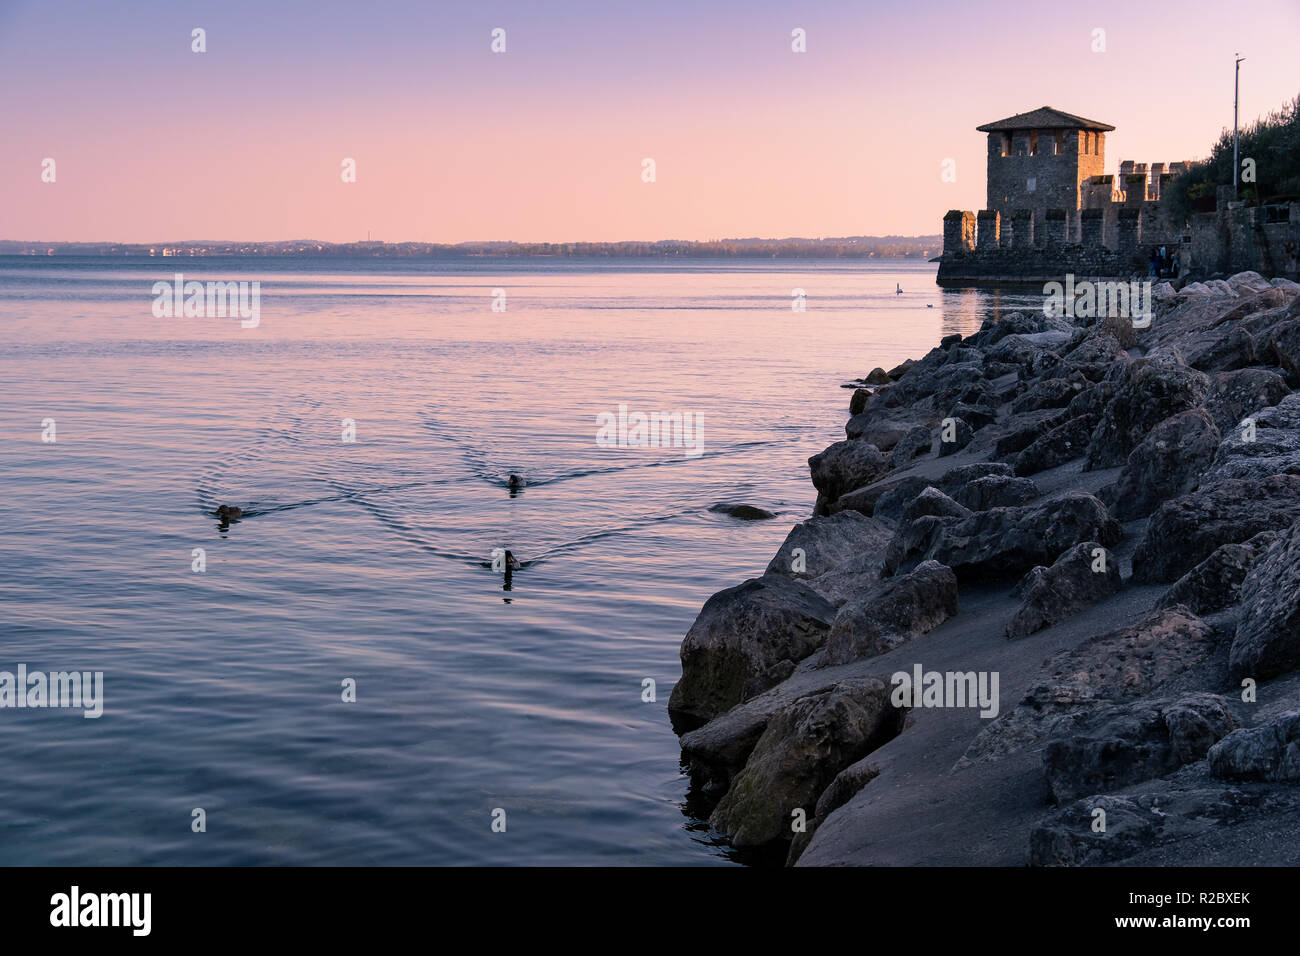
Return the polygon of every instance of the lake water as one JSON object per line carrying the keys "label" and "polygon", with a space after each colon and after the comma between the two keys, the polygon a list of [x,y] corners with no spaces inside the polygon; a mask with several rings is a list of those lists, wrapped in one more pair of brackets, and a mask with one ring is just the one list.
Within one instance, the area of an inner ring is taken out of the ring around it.
{"label": "lake water", "polygon": [[[985,316],[1018,300],[936,288],[933,264],[914,261],[694,261],[107,259],[0,257],[0,633],[0,671],[103,671],[103,716],[88,720],[76,709],[0,709],[0,864],[731,864],[735,859],[714,833],[684,812],[686,785],[666,711],[681,639],[709,594],[761,572],[792,524],[809,516],[813,498],[805,459],[842,436],[851,379],[924,353],[944,334],[974,331]],[[260,282],[260,325],[247,329],[231,318],[154,318],[154,282],[185,279]],[[675,448],[600,447],[596,418],[623,405],[633,412],[687,412],[703,416],[703,455]],[[707,510],[730,499],[779,511],[775,521],[743,522]],[[488,565],[494,548],[510,548],[525,564],[508,583]],[[225,502],[248,512],[225,529],[208,512]],[[791,311],[793,289],[805,290],[807,312]],[[505,486],[510,472],[528,480],[514,497]],[[644,679],[656,681],[656,701],[643,702]],[[496,809],[505,810],[506,832],[492,831]],[[494,290],[505,291],[505,312],[493,312]],[[191,829],[201,807],[207,831]]]}

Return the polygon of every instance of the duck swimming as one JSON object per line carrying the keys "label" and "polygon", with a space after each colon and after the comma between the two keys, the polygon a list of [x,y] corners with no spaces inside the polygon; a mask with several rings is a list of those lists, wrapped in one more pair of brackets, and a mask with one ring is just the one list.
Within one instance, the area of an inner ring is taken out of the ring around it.
{"label": "duck swimming", "polygon": [[505,566],[507,573],[520,569],[522,565],[510,550],[506,550],[504,556]]}
{"label": "duck swimming", "polygon": [[242,509],[237,506],[226,505],[222,504],[213,513],[225,522],[239,519],[243,514]]}
{"label": "duck swimming", "polygon": [[522,477],[516,474],[510,474],[508,478],[508,487],[512,490],[517,490],[523,488],[526,483]]}

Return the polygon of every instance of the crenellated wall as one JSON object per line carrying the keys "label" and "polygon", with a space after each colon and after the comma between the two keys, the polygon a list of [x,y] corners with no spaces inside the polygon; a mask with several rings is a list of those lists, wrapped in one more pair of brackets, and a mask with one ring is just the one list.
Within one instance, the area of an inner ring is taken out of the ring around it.
{"label": "crenellated wall", "polygon": [[1171,233],[1165,214],[1157,202],[1115,204],[1109,209],[1083,209],[1079,215],[1079,236],[1070,236],[1068,210],[1046,209],[1043,228],[1036,230],[1030,210],[1018,210],[1005,230],[997,210],[951,211],[945,217],[945,248],[936,281],[944,285],[1037,283],[1056,280],[1069,272],[1081,278],[1125,278],[1147,275],[1151,249],[1164,245],[1179,261],[1181,275],[1191,271],[1203,276],[1252,270],[1269,277],[1282,276],[1300,280],[1300,203],[1253,207],[1226,199],[1231,189],[1221,189],[1216,211],[1198,214],[1182,229]]}
{"label": "crenellated wall", "polygon": [[[1230,211],[1226,196],[1220,196],[1219,213],[1199,215],[1195,223],[1173,222],[1165,201],[1168,181],[1188,168],[1187,162],[1145,164],[1127,160],[1121,163],[1118,175],[1091,174],[1079,184],[1079,208],[1065,204],[1040,208],[1027,204],[971,211],[951,210],[945,217],[945,243],[939,271],[940,283],[991,279],[1033,281],[1039,276],[1072,271],[1079,275],[1106,276],[1146,275],[1152,251],[1164,246],[1171,258],[1177,254],[1184,272],[1195,261],[1198,271],[1218,272],[1266,266],[1275,275],[1294,275],[1295,236],[1291,212]],[[1013,136],[1010,149],[1019,149]]]}

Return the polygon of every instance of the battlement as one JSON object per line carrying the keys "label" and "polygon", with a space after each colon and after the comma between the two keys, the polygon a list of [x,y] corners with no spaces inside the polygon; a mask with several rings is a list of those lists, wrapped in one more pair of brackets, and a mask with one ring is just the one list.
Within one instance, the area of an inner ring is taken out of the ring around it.
{"label": "battlement", "polygon": [[1165,202],[1168,183],[1191,166],[1187,161],[1143,163],[1121,160],[1117,173],[1105,173],[1105,135],[1115,127],[1046,106],[977,127],[988,136],[987,208],[978,211],[952,210],[944,216],[944,246],[937,280],[943,285],[1038,280],[1071,272],[1080,276],[1117,277],[1145,274],[1153,248],[1176,254],[1183,269],[1195,259],[1198,268],[1270,269],[1274,275],[1294,274],[1300,242],[1300,203],[1263,212],[1244,210],[1220,189],[1217,212],[1174,222]]}

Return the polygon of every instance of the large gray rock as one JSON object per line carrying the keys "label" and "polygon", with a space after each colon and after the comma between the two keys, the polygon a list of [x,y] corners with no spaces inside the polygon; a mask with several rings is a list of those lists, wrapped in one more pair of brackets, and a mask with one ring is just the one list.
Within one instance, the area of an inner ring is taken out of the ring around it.
{"label": "large gray rock", "polygon": [[1177,580],[1156,605],[1162,608],[1183,604],[1200,616],[1220,611],[1238,602],[1242,585],[1251,567],[1279,536],[1281,532],[1267,531],[1256,535],[1244,542],[1226,544],[1216,549],[1204,560]]}
{"label": "large gray rock", "polygon": [[1221,373],[1213,377],[1211,390],[1206,399],[1206,408],[1221,433],[1226,434],[1238,428],[1245,418],[1265,408],[1278,404],[1291,392],[1282,376],[1268,369],[1244,368],[1238,370]]}
{"label": "large gray rock", "polygon": [[934,483],[931,479],[918,476],[909,476],[855,491],[843,496],[839,503],[847,507],[851,507],[894,525],[898,524],[902,519],[903,510],[910,501]]}
{"label": "large gray rock", "polygon": [[1259,480],[1223,480],[1162,504],[1151,517],[1144,536],[1133,556],[1133,579],[1140,583],[1172,583],[1208,557],[1220,545],[1243,542],[1263,531],[1286,529],[1300,517],[1300,476],[1277,475]]}
{"label": "large gray rock", "polygon": [[1081,373],[1075,372],[1072,376],[1046,379],[1036,382],[1025,392],[1012,402],[1012,411],[1017,413],[1049,408],[1065,408],[1079,394],[1091,385]]}
{"label": "large gray rock", "polygon": [[1129,358],[1123,346],[1112,332],[1102,326],[1096,326],[1077,345],[1069,350],[1062,359],[1062,368],[1071,372],[1077,371],[1091,381],[1096,382],[1101,380],[1114,363],[1128,364]]}
{"label": "large gray rock", "polygon": [[829,502],[846,492],[870,484],[883,476],[889,467],[888,460],[877,447],[867,442],[846,440],[831,445],[822,452],[808,459],[813,485]]}
{"label": "large gray rock", "polygon": [[1012,468],[1005,463],[993,462],[978,462],[950,469],[937,481],[917,476],[910,476],[886,484],[877,489],[863,489],[844,496],[841,503],[865,504],[868,491],[874,492],[870,506],[872,515],[883,520],[896,524],[902,521],[905,509],[912,500],[932,486],[957,500],[967,497],[967,487],[982,479],[996,477],[1005,478],[1012,475]]}
{"label": "large gray rock", "polygon": [[1171,416],[1202,405],[1210,387],[1209,379],[1204,373],[1176,364],[1149,361],[1144,359],[1134,362],[1125,369],[1118,382],[1114,397],[1106,407],[1089,444],[1084,470],[1102,469],[1123,464],[1129,454],[1158,423]]}
{"label": "large gray rock", "polygon": [[1255,423],[1253,428],[1237,425],[1225,433],[1211,465],[1202,478],[1203,484],[1223,479],[1259,479],[1278,474],[1300,474],[1300,393],[1289,395],[1275,406],[1258,409],[1247,418]]}
{"label": "large gray rock", "polygon": [[916,427],[928,418],[926,413],[907,410],[878,411],[872,408],[852,416],[845,426],[847,439],[866,442],[877,447],[880,452],[889,452]]}
{"label": "large gray rock", "polygon": [[1181,697],[1102,706],[1080,711],[1054,724],[1054,733],[1043,749],[1043,763],[1051,794],[1058,803],[1087,794],[1122,788],[1172,772],[1182,765],[1201,760],[1213,744],[1235,729],[1238,723],[1222,698],[1209,694],[1189,694]]}
{"label": "large gray rock", "polygon": [[1244,295],[1250,293],[1264,292],[1272,288],[1270,282],[1255,271],[1245,271],[1234,274],[1226,280],[1229,286],[1239,295]]}
{"label": "large gray rock", "polygon": [[969,445],[974,436],[974,430],[963,418],[955,417],[948,417],[940,422],[937,457],[945,457],[956,453]]}
{"label": "large gray rock", "polygon": [[1014,507],[1024,505],[1038,497],[1039,489],[1031,479],[998,474],[985,476],[965,483],[954,489],[952,493],[953,500],[972,511],[985,511],[1000,507]]}
{"label": "large gray rock", "polygon": [[994,442],[994,455],[1000,459],[1012,457],[1037,441],[1068,420],[1070,416],[1067,409],[1042,409],[1013,415],[999,425],[1000,436]]}
{"label": "large gray rock", "polygon": [[1124,469],[1114,486],[1101,496],[1118,520],[1129,521],[1149,515],[1164,501],[1187,493],[1195,488],[1201,475],[1213,461],[1220,442],[1220,433],[1206,411],[1198,408],[1174,415],[1155,426],[1129,455]]}
{"label": "large gray rock", "polygon": [[1077,713],[1102,704],[1134,701],[1151,696],[1195,668],[1207,668],[1219,645],[1214,629],[1183,606],[1156,611],[1135,623],[1100,635],[1054,656],[1043,665],[1044,677],[1033,686],[1015,708],[1005,712],[979,734],[957,766],[961,767],[977,762],[993,761],[1028,748],[1037,748]]}
{"label": "large gray rock", "polygon": [[710,818],[710,824],[725,834],[734,847],[757,846],[793,838],[793,811],[802,810],[809,821],[813,818],[819,796],[840,772],[898,734],[905,711],[891,706],[889,683],[876,677],[842,681],[832,687],[799,698],[771,718],[742,769]]}
{"label": "large gray rock", "polygon": [[1199,761],[1215,743],[1237,728],[1237,721],[1223,699],[1213,694],[1191,694],[1178,697],[1091,708],[1057,724],[1043,751],[1043,764],[1051,793],[1058,803],[1084,795],[1118,789],[1170,773],[1183,764]]}
{"label": "large gray rock", "polygon": [[1015,458],[1015,471],[1018,476],[1024,477],[1057,467],[1082,456],[1087,451],[1095,421],[1085,417],[1075,417],[1068,419],[1024,448]]}
{"label": "large gray rock", "polygon": [[789,670],[785,665],[796,663],[822,647],[836,612],[833,606],[804,583],[781,575],[766,575],[714,594],[705,604],[681,645],[682,677],[672,691],[668,708],[676,725],[688,727],[709,720],[740,702],[746,693],[776,684]]}
{"label": "large gray rock", "polygon": [[[882,551],[892,538],[894,531],[889,524],[854,511],[842,511],[833,515],[813,517],[794,526],[766,568],[766,573],[790,576],[807,580],[815,579],[842,567],[857,557]],[[796,553],[802,550],[802,560]]]}
{"label": "large gray rock", "polygon": [[934,438],[934,429],[926,425],[917,425],[907,432],[896,444],[891,455],[890,464],[892,469],[897,469],[905,467],[915,460],[918,456],[928,453],[932,446]]}
{"label": "large gray rock", "polygon": [[921,634],[927,633],[958,612],[958,580],[950,568],[929,560],[907,574],[884,580],[878,588],[846,603],[833,621],[822,660],[823,665],[839,665],[884,653]]}
{"label": "large gray rock", "polygon": [[1065,551],[1050,567],[1039,566],[1032,569],[1016,590],[1024,597],[1022,603],[1006,626],[1007,638],[1022,637],[1057,623],[1069,616],[1118,592],[1122,587],[1118,560],[1097,541],[1085,541]]}
{"label": "large gray rock", "polygon": [[926,515],[963,518],[968,517],[972,514],[971,510],[958,503],[935,487],[926,487],[903,508],[902,520],[907,522]]}
{"label": "large gray rock", "polygon": [[1254,728],[1237,730],[1218,742],[1209,752],[1210,771],[1215,777],[1242,780],[1279,781],[1300,781],[1300,711],[1285,714],[1268,724]]}
{"label": "large gray rock", "polygon": [[[1026,476],[1059,466],[1083,455],[1086,451],[1105,410],[1114,397],[1118,387],[1114,382],[1105,381],[1082,391],[1074,398],[1051,428],[1020,449],[1020,453],[1015,459],[1015,473],[1020,476]],[[1005,451],[1000,442],[997,452],[1001,455]]]}
{"label": "large gray rock", "polygon": [[908,570],[931,558],[951,568],[960,579],[999,577],[1025,572],[1036,565],[1048,565],[1069,548],[1082,541],[1097,541],[1110,547],[1119,541],[1122,531],[1101,502],[1092,495],[1074,492],[1040,505],[978,512],[967,518],[944,518],[925,516],[903,523],[885,553],[885,574]]}
{"label": "large gray rock", "polygon": [[1229,666],[1234,680],[1250,677],[1256,680],[1264,680],[1300,667],[1300,521],[1287,529],[1252,566],[1241,588],[1242,613],[1230,653]]}
{"label": "large gray rock", "polygon": [[[1294,800],[1282,807],[1274,797],[1258,792],[1199,788],[1167,789],[1132,795],[1093,795],[1069,804],[1031,830],[1029,860],[1030,866],[1065,866],[1098,865],[1120,861],[1153,847],[1176,843],[1194,844],[1212,832],[1259,816],[1262,812],[1294,809]],[[1105,830],[1094,829],[1098,809],[1105,813]]]}

